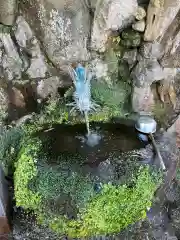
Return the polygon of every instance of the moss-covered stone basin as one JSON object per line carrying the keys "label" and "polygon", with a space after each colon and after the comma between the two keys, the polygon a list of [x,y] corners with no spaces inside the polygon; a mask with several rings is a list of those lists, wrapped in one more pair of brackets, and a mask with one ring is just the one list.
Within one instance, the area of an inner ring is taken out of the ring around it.
{"label": "moss-covered stone basin", "polygon": [[158,174],[153,171],[148,166],[140,164],[140,157],[137,153],[138,149],[143,148],[142,144],[139,140],[133,126],[127,126],[122,124],[100,123],[91,123],[91,129],[98,134],[101,138],[96,146],[89,146],[86,141],[86,132],[84,124],[79,124],[71,126],[66,124],[52,125],[50,129],[43,129],[36,133],[25,138],[15,164],[14,182],[15,186],[15,195],[16,205],[21,207],[27,211],[33,211],[36,215],[38,223],[46,226],[58,234],[60,240],[63,235],[74,238],[81,238],[102,235],[111,234],[119,232],[130,224],[146,217],[146,211],[151,205],[151,201],[160,182]]}

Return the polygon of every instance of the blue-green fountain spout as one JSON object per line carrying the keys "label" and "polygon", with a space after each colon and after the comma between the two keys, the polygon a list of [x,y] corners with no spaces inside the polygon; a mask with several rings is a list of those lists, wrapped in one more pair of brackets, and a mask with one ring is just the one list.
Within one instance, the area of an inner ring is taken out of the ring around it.
{"label": "blue-green fountain spout", "polygon": [[71,103],[66,105],[71,106],[72,106],[71,113],[76,110],[77,110],[82,114],[84,115],[86,124],[88,139],[91,143],[90,144],[94,141],[95,141],[99,140],[99,136],[96,135],[91,133],[89,125],[89,118],[88,116],[91,111],[96,111],[99,106],[98,104],[94,103],[92,99],[91,98],[91,85],[92,73],[80,64],[78,64],[76,68],[73,71],[72,77],[75,89],[73,96],[74,101]]}
{"label": "blue-green fountain spout", "polygon": [[66,105],[72,106],[71,113],[76,110],[77,110],[82,114],[83,114],[85,118],[88,135],[90,134],[89,121],[89,119],[88,114],[92,111],[96,111],[96,108],[99,106],[93,102],[91,98],[91,86],[90,82],[92,77],[92,74],[85,68],[80,64],[78,64],[78,65],[73,71],[72,77],[75,88],[75,90],[73,94],[73,99],[75,100],[71,103]]}

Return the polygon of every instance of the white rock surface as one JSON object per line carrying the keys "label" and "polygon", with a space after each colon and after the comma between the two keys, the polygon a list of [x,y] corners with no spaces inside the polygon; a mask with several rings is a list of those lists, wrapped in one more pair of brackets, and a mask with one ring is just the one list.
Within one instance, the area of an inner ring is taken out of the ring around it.
{"label": "white rock surface", "polygon": [[11,38],[10,34],[6,33],[0,33],[0,39],[2,43],[3,47],[2,46],[3,51],[2,56],[2,66],[4,70],[4,73],[8,79],[9,80],[16,79],[14,78],[19,79],[21,78],[22,62],[21,58],[19,56],[18,52],[14,43]]}
{"label": "white rock surface", "polygon": [[139,21],[138,21],[132,25],[132,28],[137,31],[142,32],[144,32],[146,24],[145,26],[145,20],[141,20]]}
{"label": "white rock surface", "polygon": [[104,52],[106,49],[106,43],[110,34],[112,30],[113,31],[121,30],[132,22],[135,17],[138,5],[136,0],[100,0],[97,5],[96,7],[93,26],[91,40],[91,46],[93,50],[100,52]]}
{"label": "white rock surface", "polygon": [[145,18],[146,16],[146,12],[144,8],[142,7],[138,7],[137,11],[135,16],[137,20],[141,20]]}
{"label": "white rock surface", "polygon": [[152,109],[154,105],[154,99],[153,94],[149,85],[146,85],[146,86],[142,88],[134,87],[132,95],[132,107],[134,112],[141,113],[151,113]]}

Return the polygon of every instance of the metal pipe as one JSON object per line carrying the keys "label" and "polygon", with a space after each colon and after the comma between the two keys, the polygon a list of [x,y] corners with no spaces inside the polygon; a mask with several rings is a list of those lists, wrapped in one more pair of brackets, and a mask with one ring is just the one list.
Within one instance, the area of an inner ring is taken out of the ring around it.
{"label": "metal pipe", "polygon": [[155,141],[154,137],[152,133],[149,133],[149,136],[151,140],[156,153],[159,159],[161,167],[162,167],[163,171],[167,170],[166,169],[164,162],[161,155],[158,147]]}

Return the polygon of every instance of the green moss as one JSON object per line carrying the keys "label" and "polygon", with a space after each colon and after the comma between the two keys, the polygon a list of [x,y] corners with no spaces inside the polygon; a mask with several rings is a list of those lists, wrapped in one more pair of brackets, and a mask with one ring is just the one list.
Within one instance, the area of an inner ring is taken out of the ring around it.
{"label": "green moss", "polygon": [[69,220],[60,218],[56,218],[50,225],[53,230],[59,232],[64,230],[68,236],[81,238],[84,237],[98,235],[110,234],[118,232],[125,228],[130,224],[132,224],[146,217],[146,210],[150,208],[152,199],[155,191],[157,188],[157,182],[153,181],[148,168],[140,168],[138,177],[133,188],[130,188],[125,185],[121,186],[115,186],[110,184],[104,185],[101,193],[94,198],[90,202],[86,209],[83,209],[77,220]]}
{"label": "green moss", "polygon": [[24,128],[28,135],[30,135],[36,132],[41,130],[46,126],[48,125],[50,127],[54,124],[60,124],[63,122],[68,122],[69,124],[69,113],[68,108],[64,105],[66,104],[58,99],[54,100],[49,100],[46,105],[44,105],[39,114],[36,114],[33,120],[30,124],[25,125]]}
{"label": "green moss", "polygon": [[21,150],[18,157],[17,161],[15,165],[14,181],[15,187],[15,193],[16,205],[19,206],[23,207],[24,209],[35,210],[39,208],[39,205],[41,201],[41,196],[37,193],[32,192],[28,187],[29,182],[37,175],[36,160],[37,162],[37,151],[39,148],[39,142],[35,140],[33,140],[28,142],[26,141],[25,140],[24,145]]}
{"label": "green moss", "polygon": [[121,44],[121,40],[120,36],[111,36],[109,39],[108,43],[108,47],[106,48],[110,49],[114,49],[113,50],[118,58],[121,58],[123,56],[125,48],[124,50],[124,48]]}
{"label": "green moss", "polygon": [[119,63],[118,73],[120,80],[128,83],[129,81],[130,83],[130,72],[128,63],[125,61],[121,60]]}
{"label": "green moss", "polygon": [[140,46],[141,42],[141,34],[139,32],[135,31],[132,29],[126,29],[128,30],[124,30],[121,35],[122,39],[120,43],[121,43],[122,46],[129,48],[133,47],[137,47]]}
{"label": "green moss", "polygon": [[12,27],[11,26],[7,26],[0,24],[0,33],[6,34],[10,34],[10,33],[12,29]]}
{"label": "green moss", "polygon": [[[49,226],[54,231],[60,235],[66,234],[70,237],[76,238],[80,238],[97,235],[112,234],[120,231],[128,226],[146,217],[146,211],[151,205],[154,193],[159,185],[160,181],[155,175],[152,176],[148,167],[140,167],[136,175],[131,174],[131,185],[103,184],[100,194],[94,193],[93,184],[88,177],[83,175],[82,171],[77,171],[77,164],[74,168],[71,160],[62,162],[60,161],[57,168],[47,165],[47,161],[42,153],[40,154],[41,145],[37,139],[27,141],[21,150],[16,165],[16,170],[14,176],[16,205],[29,210],[33,210],[37,216],[39,223]],[[75,219],[69,219],[65,212],[59,210],[64,206],[62,202],[54,208],[47,204],[48,200],[52,203],[52,199],[56,205],[58,198],[65,195],[70,197],[65,198],[66,205],[69,200],[76,203],[76,209]],[[42,156],[42,160],[38,157]]]}
{"label": "green moss", "polygon": [[89,175],[84,175],[81,169],[80,165],[65,161],[65,156],[62,161],[58,163],[58,166],[49,166],[49,169],[47,169],[46,165],[41,164],[41,167],[38,167],[38,173],[32,184],[37,187],[32,188],[41,195],[44,202],[51,200],[56,199],[61,196],[68,196],[73,204],[76,208],[84,206],[93,195],[94,194],[93,183],[90,179]]}
{"label": "green moss", "polygon": [[108,71],[111,77],[113,74],[114,76],[118,76],[118,58],[115,51],[114,52],[113,48],[110,48],[106,51],[105,56],[105,61],[108,65]]}

